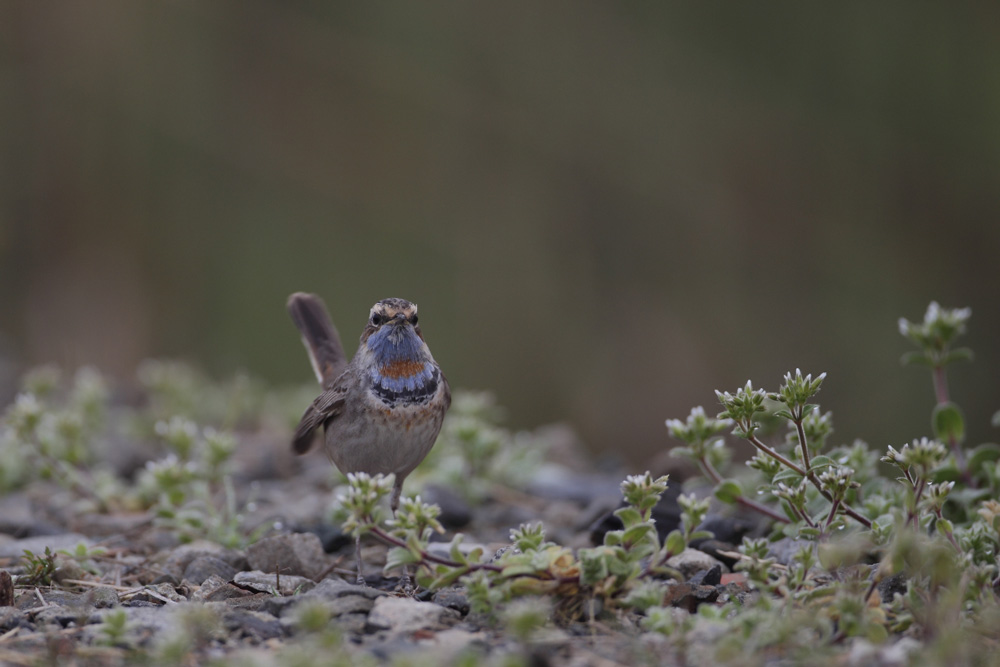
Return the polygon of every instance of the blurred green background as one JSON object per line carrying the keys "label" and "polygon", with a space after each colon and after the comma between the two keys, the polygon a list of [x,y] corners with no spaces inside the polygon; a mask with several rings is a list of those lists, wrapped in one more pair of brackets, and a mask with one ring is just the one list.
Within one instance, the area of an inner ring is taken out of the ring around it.
{"label": "blurred green background", "polygon": [[126,378],[147,355],[193,359],[220,377],[241,369],[279,384],[310,381],[310,369],[283,305],[290,291],[314,291],[324,296],[351,354],[371,303],[391,295],[420,303],[424,333],[454,386],[493,389],[516,428],[567,420],[595,453],[612,452],[638,461],[670,444],[662,422],[700,403],[715,411],[714,388],[734,390],[748,379],[774,390],[787,369],[830,373],[819,399],[834,412],[837,443],[860,437],[880,447],[928,434],[933,395],[927,372],[898,364],[907,344],[897,332],[897,317],[920,319],[929,300],[974,309],[969,337],[978,359],[951,371],[953,397],[965,408],[971,440],[996,439],[988,418],[999,407],[1000,331],[1000,45],[1000,5],[673,3],[361,3],[218,1],[56,3],[28,1],[0,5],[0,345],[6,397],[19,370],[38,362],[89,363]]}

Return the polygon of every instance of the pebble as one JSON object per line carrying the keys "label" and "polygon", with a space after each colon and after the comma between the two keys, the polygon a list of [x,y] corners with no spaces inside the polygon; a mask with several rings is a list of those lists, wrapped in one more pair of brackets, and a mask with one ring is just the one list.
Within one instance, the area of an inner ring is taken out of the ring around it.
{"label": "pebble", "polygon": [[232,579],[236,574],[236,569],[231,565],[225,561],[214,556],[202,555],[193,559],[187,566],[184,571],[182,579],[185,580],[191,584],[198,585],[202,584],[205,580],[214,575],[226,580]]}
{"label": "pebble", "polygon": [[315,580],[327,569],[330,561],[323,549],[320,539],[313,533],[286,533],[265,538],[251,545],[247,550],[247,561],[251,569],[306,577]]}
{"label": "pebble", "polygon": [[388,630],[394,633],[409,633],[421,630],[440,630],[453,625],[459,620],[460,616],[458,612],[430,602],[422,602],[408,598],[382,597],[376,600],[367,620],[368,627],[373,630]]}
{"label": "pebble", "polygon": [[674,556],[667,560],[666,565],[678,571],[687,579],[689,579],[698,573],[705,570],[710,570],[717,565],[720,569],[720,574],[723,572],[728,572],[728,568],[718,560],[707,554],[695,549],[687,548],[682,552]]}

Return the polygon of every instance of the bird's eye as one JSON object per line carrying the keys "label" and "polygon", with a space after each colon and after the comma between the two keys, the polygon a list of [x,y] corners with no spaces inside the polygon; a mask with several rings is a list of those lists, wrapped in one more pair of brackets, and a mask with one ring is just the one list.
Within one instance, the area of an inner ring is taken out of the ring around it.
{"label": "bird's eye", "polygon": [[418,316],[415,314],[409,318],[409,320],[412,325],[416,325],[418,322]]}
{"label": "bird's eye", "polygon": [[374,326],[379,326],[382,322],[382,316],[378,313],[374,313],[371,317],[371,324]]}

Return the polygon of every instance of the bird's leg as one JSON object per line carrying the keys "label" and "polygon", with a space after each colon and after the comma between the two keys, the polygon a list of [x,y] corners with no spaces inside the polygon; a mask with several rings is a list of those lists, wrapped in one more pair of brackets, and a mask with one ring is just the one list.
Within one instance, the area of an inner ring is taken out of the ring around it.
{"label": "bird's leg", "polygon": [[356,585],[365,586],[366,582],[364,578],[361,551],[361,537],[359,533],[355,540],[357,573],[356,580]]}
{"label": "bird's leg", "polygon": [[[402,487],[402,481],[398,476],[393,487],[390,499],[390,507],[394,518],[395,518],[399,503]],[[411,596],[414,590],[409,574],[407,565],[403,565],[400,585],[404,594]]]}

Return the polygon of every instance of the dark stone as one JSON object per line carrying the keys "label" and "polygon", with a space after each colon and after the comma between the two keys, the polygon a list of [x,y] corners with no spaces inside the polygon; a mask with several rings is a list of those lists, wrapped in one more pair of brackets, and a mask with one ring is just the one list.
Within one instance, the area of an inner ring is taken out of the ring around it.
{"label": "dark stone", "polygon": [[695,613],[699,604],[710,603],[715,603],[719,597],[720,591],[716,586],[702,585],[695,585],[688,583],[680,583],[670,587],[664,603],[685,609],[691,613]]}
{"label": "dark stone", "polygon": [[699,585],[716,586],[721,584],[722,571],[720,565],[716,565],[707,570],[700,571],[689,579],[688,582],[693,585]]}
{"label": "dark stone", "polygon": [[430,601],[458,612],[463,616],[469,614],[470,606],[467,595],[464,589],[452,588],[443,589],[434,593]]}
{"label": "dark stone", "polygon": [[286,533],[264,538],[249,546],[247,550],[247,560],[251,569],[267,572],[280,572],[284,574],[303,576],[315,580],[328,568],[328,558],[318,537],[311,533]]}
{"label": "dark stone", "polygon": [[173,586],[178,586],[180,583],[177,578],[173,575],[168,573],[164,573],[151,581],[150,584],[155,585],[167,583]]}
{"label": "dark stone", "polygon": [[877,584],[877,589],[879,593],[882,603],[891,603],[895,594],[905,595],[907,590],[907,580],[904,573],[898,573],[898,574],[885,578]]}
{"label": "dark stone", "polygon": [[471,523],[473,516],[473,510],[466,501],[451,489],[437,485],[427,485],[421,493],[422,499],[425,502],[438,505],[442,509],[438,519],[444,528],[451,530],[461,529]]}
{"label": "dark stone", "polygon": [[194,558],[187,566],[184,571],[183,578],[192,584],[201,585],[205,580],[214,575],[219,577],[224,580],[230,580],[235,576],[236,570],[233,566],[221,559],[213,556],[203,555]]}
{"label": "dark stone", "polygon": [[730,544],[741,544],[744,537],[757,528],[757,524],[740,518],[720,515],[708,515],[702,523],[698,526],[697,530],[712,532],[712,538],[708,538],[692,540],[690,547],[703,550],[700,545],[707,540],[714,540]]}
{"label": "dark stone", "polygon": [[737,553],[738,549],[737,545],[730,543],[712,539],[701,540],[696,548],[700,551],[714,557],[732,570],[740,559],[729,556],[723,554],[728,553]]}
{"label": "dark stone", "polygon": [[14,590],[12,576],[5,570],[0,570],[0,607],[6,607],[13,606],[14,602]]}

